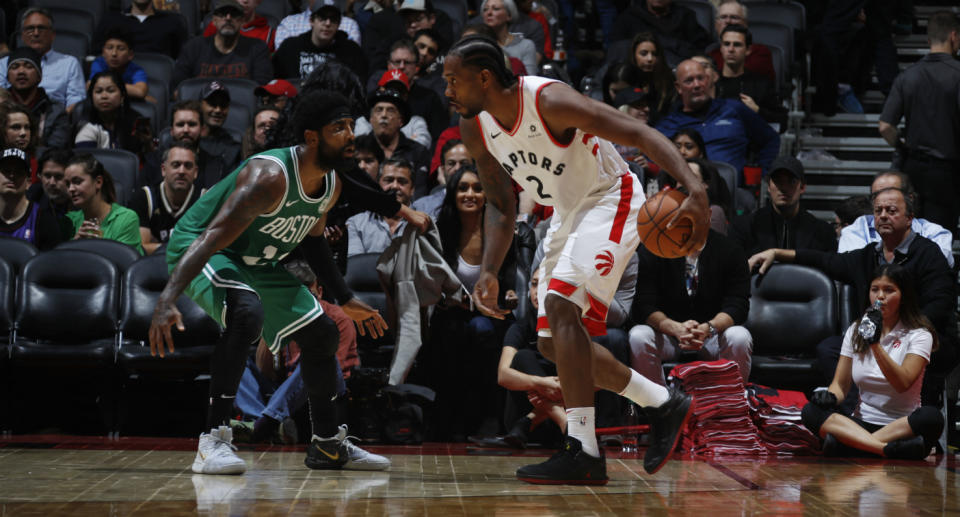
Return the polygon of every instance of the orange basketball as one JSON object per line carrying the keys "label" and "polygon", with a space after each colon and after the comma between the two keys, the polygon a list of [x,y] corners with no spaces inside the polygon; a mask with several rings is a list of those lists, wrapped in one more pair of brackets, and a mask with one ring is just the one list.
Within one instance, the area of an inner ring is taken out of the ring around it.
{"label": "orange basketball", "polygon": [[643,245],[655,255],[665,258],[678,258],[683,256],[680,249],[692,235],[692,223],[687,219],[681,219],[672,229],[667,229],[667,224],[687,196],[681,192],[670,188],[661,191],[648,199],[641,208],[638,218],[638,232]]}

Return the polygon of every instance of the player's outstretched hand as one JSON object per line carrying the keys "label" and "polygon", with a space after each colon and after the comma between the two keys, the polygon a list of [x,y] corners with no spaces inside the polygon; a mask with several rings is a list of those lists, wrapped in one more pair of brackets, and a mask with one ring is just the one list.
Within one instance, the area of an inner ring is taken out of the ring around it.
{"label": "player's outstretched hand", "polygon": [[360,300],[356,296],[341,306],[343,310],[355,323],[361,336],[365,336],[368,331],[373,338],[382,337],[388,327],[386,322],[379,312]]}
{"label": "player's outstretched hand", "polygon": [[688,219],[692,225],[692,235],[680,250],[683,255],[687,255],[702,249],[706,241],[709,229],[710,217],[710,212],[708,200],[705,189],[702,188],[693,192],[684,199],[677,212],[667,225],[668,229],[673,227],[683,219]]}
{"label": "player's outstretched hand", "polygon": [[160,358],[165,356],[164,346],[166,346],[170,354],[174,353],[174,344],[171,331],[171,326],[176,325],[177,329],[181,332],[185,330],[181,315],[174,302],[167,302],[160,298],[157,303],[152,319],[149,331],[149,340],[151,355],[156,356],[159,352]]}
{"label": "player's outstretched hand", "polygon": [[475,285],[474,290],[471,296],[476,309],[486,316],[498,319],[502,319],[511,311],[499,307],[497,301],[499,290],[499,285],[497,277],[494,274],[484,271],[480,275]]}
{"label": "player's outstretched hand", "polygon": [[751,273],[755,271],[761,275],[765,274],[775,260],[776,252],[774,249],[769,249],[755,254],[748,259],[748,269]]}

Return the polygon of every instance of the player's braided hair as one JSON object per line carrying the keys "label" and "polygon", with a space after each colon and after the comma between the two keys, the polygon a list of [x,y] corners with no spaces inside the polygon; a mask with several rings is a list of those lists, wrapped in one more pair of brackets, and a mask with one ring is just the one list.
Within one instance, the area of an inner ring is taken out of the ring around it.
{"label": "player's braided hair", "polygon": [[449,56],[458,56],[462,61],[464,66],[469,66],[479,70],[489,70],[504,87],[511,86],[517,82],[517,78],[508,67],[504,53],[499,44],[494,40],[482,35],[472,35],[464,38],[453,45],[448,53]]}

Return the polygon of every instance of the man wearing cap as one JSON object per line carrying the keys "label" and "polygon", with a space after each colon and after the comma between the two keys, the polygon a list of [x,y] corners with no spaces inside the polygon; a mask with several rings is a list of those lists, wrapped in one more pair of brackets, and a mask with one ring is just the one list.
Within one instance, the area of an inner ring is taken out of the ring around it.
{"label": "man wearing cap", "polygon": [[236,0],[217,0],[213,12],[213,23],[217,30],[213,36],[206,37],[202,36],[195,37],[185,44],[175,65],[171,84],[174,88],[185,79],[196,77],[244,78],[253,80],[259,84],[265,84],[273,78],[273,72],[269,57],[269,50],[265,43],[256,38],[240,37],[240,25],[244,10]]}
{"label": "man wearing cap", "polygon": [[254,90],[254,94],[258,97],[261,107],[268,105],[282,111],[289,100],[297,96],[298,92],[297,88],[287,80],[283,79],[273,79],[268,83],[258,87]]}
{"label": "man wearing cap", "polygon": [[[263,0],[243,0],[239,2],[243,12],[240,22],[239,35],[257,39],[265,43],[272,53],[275,49],[275,32],[265,16],[257,14],[256,9]],[[204,29],[203,36],[208,37],[213,35],[218,31],[212,20]]]}
{"label": "man wearing cap", "polygon": [[16,148],[6,148],[0,155],[0,235],[24,240],[33,244],[40,250],[52,249],[60,240],[60,231],[57,221],[50,212],[40,209],[39,204],[28,199],[26,193],[29,183],[30,169],[29,160],[25,152]]}
{"label": "man wearing cap", "polygon": [[[277,27],[275,39],[276,49],[287,39],[311,30],[310,18],[313,12],[324,5],[333,5],[332,0],[301,0],[302,11],[298,13],[289,15],[283,18]],[[361,32],[358,22],[348,16],[343,16],[340,23],[339,30],[345,32],[350,40],[361,45]]]}
{"label": "man wearing cap", "polygon": [[[418,73],[419,53],[417,48],[410,39],[404,37],[392,43],[386,70],[401,70],[408,79],[408,88],[409,92],[407,99],[412,113],[422,116],[427,122],[432,138],[437,139],[443,131],[450,126],[450,118],[449,111],[441,99],[441,95],[428,87],[422,85],[415,79]],[[376,84],[382,76],[382,70],[371,75],[367,82],[367,91],[376,90]]]}
{"label": "man wearing cap", "polygon": [[429,149],[405,136],[400,129],[410,119],[410,108],[399,92],[389,88],[380,88],[367,99],[370,106],[370,122],[373,128],[372,133],[383,151],[386,158],[396,157],[403,158],[413,164],[414,199],[428,194],[432,185],[427,169],[431,157]]}
{"label": "man wearing cap", "polygon": [[[346,222],[348,233],[348,258],[358,254],[383,252],[391,243],[393,239],[403,235],[407,223],[403,218],[396,216],[387,217],[371,212],[362,212],[348,218]],[[397,201],[406,206],[410,206],[413,193],[413,177],[412,163],[402,158],[387,158],[381,165],[377,180],[381,188],[385,191],[395,193]]]}
{"label": "man wearing cap", "polygon": [[[203,104],[197,100],[186,100],[175,103],[171,109],[171,125],[169,129],[162,132],[158,149],[145,155],[143,168],[144,174],[144,185],[157,185],[163,180],[161,168],[163,152],[172,145],[179,143],[183,144],[196,150],[196,156],[198,172],[195,182],[195,187],[199,190],[211,187],[229,172],[223,156],[207,152],[200,144],[203,128]],[[235,160],[228,151],[229,159]]]}
{"label": "man wearing cap", "polygon": [[10,94],[11,100],[28,107],[34,116],[40,123],[40,136],[44,146],[56,148],[68,146],[71,129],[69,118],[63,103],[52,100],[40,85],[42,76],[41,57],[36,51],[29,47],[20,47],[7,56],[7,79],[10,86],[7,90]]}
{"label": "man wearing cap", "polygon": [[[33,49],[40,55],[41,79],[40,85],[51,99],[64,104],[68,112],[72,111],[73,107],[84,99],[86,95],[81,65],[76,57],[60,53],[51,48],[56,35],[53,25],[53,17],[48,10],[36,7],[27,7],[21,16],[21,40],[25,46]],[[8,56],[0,59],[0,87],[9,88],[10,84],[6,76],[8,68]]]}
{"label": "man wearing cap", "polygon": [[[426,121],[421,116],[412,114],[400,130],[405,136],[430,149],[432,140]],[[390,70],[383,73],[377,84],[377,89],[388,88],[397,91],[405,101],[409,99],[409,90],[410,82],[406,75],[401,70]],[[356,122],[355,134],[359,136],[370,133],[372,129],[370,122],[364,117],[360,117]]]}
{"label": "man wearing cap", "polygon": [[199,147],[208,154],[221,157],[226,166],[226,170],[230,170],[241,161],[241,145],[223,126],[228,116],[231,100],[229,91],[220,81],[212,81],[201,90],[201,99],[203,118]]}
{"label": "man wearing cap", "polygon": [[793,249],[802,248],[818,250],[827,252],[836,250],[836,235],[831,226],[800,207],[800,199],[806,187],[804,168],[800,161],[790,156],[780,156],[771,164],[771,172],[765,178],[770,202],[751,213],[742,215],[734,219],[728,235],[750,255],[771,248]]}
{"label": "man wearing cap", "polygon": [[393,43],[402,38],[410,38],[419,29],[432,27],[437,30],[444,41],[451,42],[456,39],[452,29],[453,25],[448,15],[441,10],[435,10],[431,0],[404,0],[396,10],[388,7],[383,9],[372,16],[364,32],[363,49],[373,69],[381,69],[385,67]]}
{"label": "man wearing cap", "polygon": [[329,60],[335,60],[348,67],[361,78],[366,77],[368,72],[367,60],[358,44],[350,40],[339,28],[342,16],[338,8],[334,6],[324,5],[315,10],[310,16],[310,31],[285,40],[272,58],[276,77],[306,79],[317,66]]}
{"label": "man wearing cap", "polygon": [[132,0],[128,8],[120,12],[109,9],[105,12],[97,30],[94,48],[100,48],[106,40],[105,34],[114,28],[122,27],[132,35],[132,49],[138,53],[159,53],[177,59],[183,45],[195,31],[196,27],[187,28],[185,18],[178,13],[155,9],[152,0]]}

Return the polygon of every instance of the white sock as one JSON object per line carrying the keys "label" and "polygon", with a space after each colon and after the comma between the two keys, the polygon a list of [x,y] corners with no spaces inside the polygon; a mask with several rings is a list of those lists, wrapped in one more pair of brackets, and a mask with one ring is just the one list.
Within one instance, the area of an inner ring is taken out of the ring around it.
{"label": "white sock", "polygon": [[577,439],[581,442],[583,451],[588,454],[594,457],[599,457],[599,446],[596,438],[595,423],[595,407],[578,407],[566,409],[567,429],[567,435]]}
{"label": "white sock", "polygon": [[659,407],[669,399],[669,393],[666,388],[650,380],[631,369],[631,377],[626,387],[619,394],[627,398],[642,407]]}

